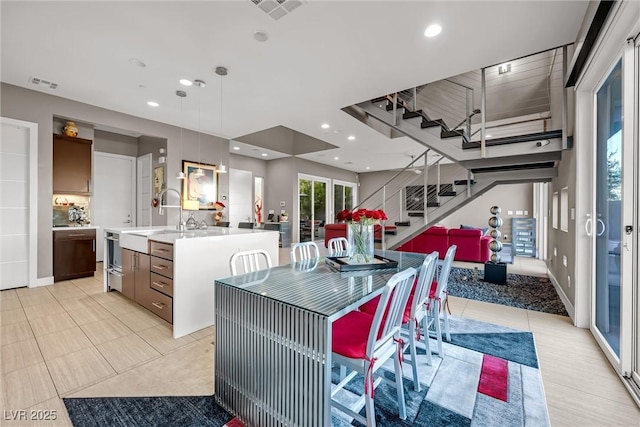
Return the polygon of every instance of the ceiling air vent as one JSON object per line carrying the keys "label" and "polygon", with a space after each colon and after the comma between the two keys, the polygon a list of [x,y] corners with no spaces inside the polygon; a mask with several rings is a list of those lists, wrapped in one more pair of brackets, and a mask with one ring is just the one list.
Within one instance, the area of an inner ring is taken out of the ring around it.
{"label": "ceiling air vent", "polygon": [[55,89],[58,87],[58,83],[53,82],[43,79],[36,77],[30,77],[29,81],[33,84],[38,86],[42,88]]}
{"label": "ceiling air vent", "polygon": [[275,20],[278,20],[291,12],[303,4],[303,0],[251,0],[257,7],[270,16]]}

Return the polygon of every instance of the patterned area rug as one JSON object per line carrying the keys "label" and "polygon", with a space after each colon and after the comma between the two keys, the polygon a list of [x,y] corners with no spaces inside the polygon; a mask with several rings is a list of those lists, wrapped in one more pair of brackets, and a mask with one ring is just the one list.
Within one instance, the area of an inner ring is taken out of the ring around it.
{"label": "patterned area rug", "polygon": [[483,272],[479,270],[474,270],[463,268],[451,267],[448,288],[449,294],[454,296],[510,306],[559,315],[569,316],[551,281],[547,278],[507,273],[507,285],[501,285],[483,281]]}
{"label": "patterned area rug", "polygon": [[[432,366],[426,365],[426,353],[423,347],[418,353],[419,376],[423,391],[415,392],[413,388],[411,366],[403,363],[405,397],[408,415],[406,420],[399,420],[395,387],[383,381],[375,390],[376,417],[378,425],[387,427],[428,426],[520,426],[525,425],[550,426],[533,337],[531,333],[482,322],[451,316],[451,343],[444,342],[444,358],[434,354]],[[74,426],[212,426],[242,427],[241,423],[216,404],[211,396],[188,397],[96,398],[71,399],[66,397],[64,401]],[[343,404],[351,405],[363,391],[363,376],[357,376],[336,396]],[[358,422],[351,420],[337,410],[333,410],[332,425],[337,427],[360,426]],[[388,365],[377,371],[393,380],[393,362],[388,360]],[[431,348],[436,350],[437,346],[432,338]]]}

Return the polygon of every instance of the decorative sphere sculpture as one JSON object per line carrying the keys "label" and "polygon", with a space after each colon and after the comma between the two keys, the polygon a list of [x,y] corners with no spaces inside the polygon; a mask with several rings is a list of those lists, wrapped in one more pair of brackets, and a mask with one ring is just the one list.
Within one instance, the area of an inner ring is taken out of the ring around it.
{"label": "decorative sphere sculpture", "polygon": [[488,221],[488,225],[493,228],[489,234],[493,239],[489,242],[489,249],[493,252],[490,258],[492,263],[500,263],[500,257],[498,253],[502,250],[503,246],[499,239],[501,235],[499,229],[503,224],[503,220],[499,216],[501,208],[497,206],[493,206],[490,208],[490,212],[493,216],[490,217]]}

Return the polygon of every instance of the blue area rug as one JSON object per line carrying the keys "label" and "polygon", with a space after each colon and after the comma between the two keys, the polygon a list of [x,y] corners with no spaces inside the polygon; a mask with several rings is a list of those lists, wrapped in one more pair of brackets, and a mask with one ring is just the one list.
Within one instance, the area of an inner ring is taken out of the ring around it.
{"label": "blue area rug", "polygon": [[449,278],[448,289],[449,294],[458,297],[505,305],[520,308],[554,314],[568,316],[566,309],[549,278],[507,273],[507,285],[496,284],[484,281],[483,271],[452,267]]}
{"label": "blue area rug", "polygon": [[[451,316],[452,343],[444,342],[444,357],[433,354],[433,365],[426,365],[426,353],[423,347],[418,352],[419,379],[422,387],[422,392],[414,392],[411,367],[408,363],[403,364],[404,386],[407,414],[407,420],[399,420],[395,386],[383,381],[375,390],[375,403],[377,424],[384,427],[433,426],[477,426],[481,427],[534,425],[544,427],[550,424],[532,334],[502,326]],[[73,399],[65,397],[64,402],[74,426],[138,426],[142,427],[183,426],[235,426],[233,417],[215,403],[213,396],[195,396],[190,397],[90,398]],[[508,362],[508,398],[506,402],[477,392],[484,354],[500,357]],[[363,376],[357,376],[335,396],[344,404],[351,406],[363,391]],[[336,427],[362,426],[335,409],[332,412],[332,425]],[[378,372],[393,381],[393,364],[391,360]],[[338,372],[336,367],[333,374],[336,383]],[[431,349],[437,348],[432,338]]]}

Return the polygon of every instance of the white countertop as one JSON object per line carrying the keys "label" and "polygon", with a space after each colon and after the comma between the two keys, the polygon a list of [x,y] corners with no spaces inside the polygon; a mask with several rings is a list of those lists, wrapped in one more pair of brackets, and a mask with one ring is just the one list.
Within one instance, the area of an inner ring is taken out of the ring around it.
{"label": "white countertop", "polygon": [[95,230],[100,229],[100,226],[90,225],[86,225],[84,226],[78,226],[58,227],[52,227],[53,232],[54,231],[61,231],[76,230],[89,229],[93,229]]}

